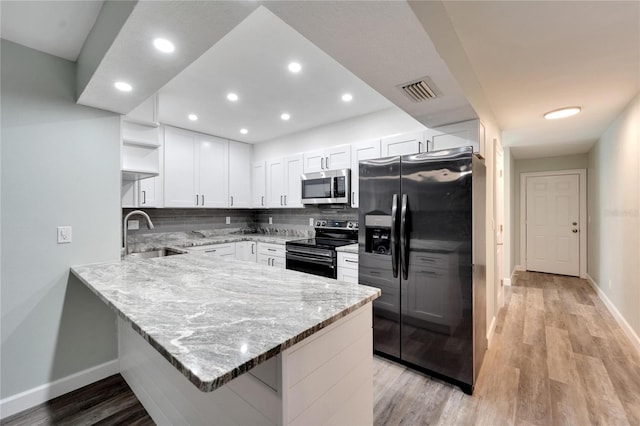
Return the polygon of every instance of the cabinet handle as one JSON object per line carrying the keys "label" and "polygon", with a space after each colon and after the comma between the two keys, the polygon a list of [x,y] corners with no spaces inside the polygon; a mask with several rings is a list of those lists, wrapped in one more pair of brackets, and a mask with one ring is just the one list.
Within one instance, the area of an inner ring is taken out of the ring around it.
{"label": "cabinet handle", "polygon": [[419,141],[418,144],[418,153],[421,153],[422,142]]}
{"label": "cabinet handle", "polygon": [[321,157],[321,169],[324,169],[324,157]]}
{"label": "cabinet handle", "polygon": [[146,204],[146,191],[144,190],[142,191],[143,199],[142,204]]}
{"label": "cabinet handle", "polygon": [[329,157],[326,157],[325,162],[326,168],[329,169]]}
{"label": "cabinet handle", "polygon": [[251,254],[255,254],[254,251],[255,246],[252,242],[251,247]]}
{"label": "cabinet handle", "polygon": [[205,197],[203,193],[202,198],[202,204],[200,205],[204,206],[205,204]]}
{"label": "cabinet handle", "polygon": [[231,202],[230,205],[233,206],[234,200],[233,201],[233,196],[230,197]]}
{"label": "cabinet handle", "polygon": [[353,191],[352,194],[352,204],[355,204],[356,202],[355,195],[355,191]]}
{"label": "cabinet handle", "polygon": [[357,264],[358,262],[359,261],[354,261],[349,259],[345,259],[343,260],[347,263],[353,263]]}
{"label": "cabinet handle", "polygon": [[283,203],[283,197],[281,194],[280,199],[280,204],[282,207]]}
{"label": "cabinet handle", "polygon": [[264,206],[264,196],[261,196],[261,205]]}
{"label": "cabinet handle", "polygon": [[287,206],[287,195],[284,195],[284,205]]}
{"label": "cabinet handle", "polygon": [[196,206],[200,205],[199,204],[199,196],[200,195],[196,194]]}
{"label": "cabinet handle", "polygon": [[266,250],[274,252],[277,250],[275,249],[269,248]]}
{"label": "cabinet handle", "polygon": [[272,266],[272,258],[268,258],[268,266]]}

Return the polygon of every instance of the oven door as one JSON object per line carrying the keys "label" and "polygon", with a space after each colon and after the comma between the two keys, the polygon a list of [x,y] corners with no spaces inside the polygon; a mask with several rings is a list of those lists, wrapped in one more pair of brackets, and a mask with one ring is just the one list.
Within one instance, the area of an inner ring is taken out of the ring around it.
{"label": "oven door", "polygon": [[298,271],[320,276],[336,279],[337,275],[336,260],[332,257],[320,257],[302,253],[286,252],[286,269]]}

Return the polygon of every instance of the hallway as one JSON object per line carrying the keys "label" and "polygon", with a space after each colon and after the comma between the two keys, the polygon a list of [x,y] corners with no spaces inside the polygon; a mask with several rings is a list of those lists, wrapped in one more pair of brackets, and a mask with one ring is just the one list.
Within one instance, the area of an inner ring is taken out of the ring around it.
{"label": "hallway", "polygon": [[528,425],[593,424],[616,425],[640,425],[640,357],[587,281],[576,278],[529,272],[519,272],[507,295],[507,304],[500,312],[491,349],[487,352],[473,397],[469,397],[456,388],[380,358],[374,358],[374,416],[376,425],[416,424],[465,425],[503,425],[524,424]]}

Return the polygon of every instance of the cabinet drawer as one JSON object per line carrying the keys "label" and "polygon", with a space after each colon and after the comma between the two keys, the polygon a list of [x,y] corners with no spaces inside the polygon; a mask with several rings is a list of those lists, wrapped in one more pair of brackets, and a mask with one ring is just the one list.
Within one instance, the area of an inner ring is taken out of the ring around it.
{"label": "cabinet drawer", "polygon": [[258,254],[266,255],[273,257],[285,257],[285,246],[278,244],[266,243],[258,242]]}
{"label": "cabinet drawer", "polygon": [[188,250],[192,251],[196,251],[204,253],[211,255],[220,256],[231,256],[235,257],[236,252],[235,249],[235,243],[224,243],[222,244],[214,244],[202,246],[193,247]]}
{"label": "cabinet drawer", "polygon": [[358,282],[358,270],[356,269],[349,269],[342,267],[338,267],[337,276],[337,280],[342,281],[344,281],[348,283],[353,283],[357,284]]}
{"label": "cabinet drawer", "polygon": [[356,270],[358,269],[358,255],[353,253],[338,252],[338,267],[341,268]]}

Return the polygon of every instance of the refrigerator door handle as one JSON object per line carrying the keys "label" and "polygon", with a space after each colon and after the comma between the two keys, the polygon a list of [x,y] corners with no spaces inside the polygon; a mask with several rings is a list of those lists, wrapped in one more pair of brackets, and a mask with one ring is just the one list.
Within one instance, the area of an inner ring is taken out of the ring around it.
{"label": "refrigerator door handle", "polygon": [[406,281],[408,278],[408,268],[409,260],[407,230],[407,226],[406,221],[408,198],[407,194],[403,194],[402,197],[401,215],[400,224],[400,258],[402,269],[402,278]]}
{"label": "refrigerator door handle", "polygon": [[397,221],[398,199],[398,194],[393,194],[392,200],[391,223],[391,249],[392,263],[393,277],[396,278],[398,277],[398,256],[397,233]]}

